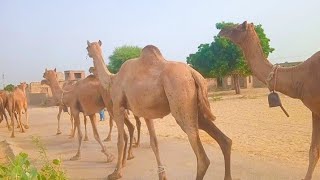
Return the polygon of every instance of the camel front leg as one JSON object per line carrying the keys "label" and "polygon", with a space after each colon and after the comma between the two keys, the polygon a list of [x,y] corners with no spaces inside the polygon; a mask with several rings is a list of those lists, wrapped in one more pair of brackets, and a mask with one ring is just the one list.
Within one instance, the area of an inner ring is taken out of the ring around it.
{"label": "camel front leg", "polygon": [[72,112],[74,119],[75,124],[75,128],[79,129],[78,130],[78,150],[75,156],[74,156],[69,160],[79,160],[81,156],[81,147],[83,135],[81,131],[80,124],[80,120],[79,113],[77,110],[76,112]]}
{"label": "camel front leg", "polygon": [[[84,120],[85,132],[85,136],[84,141],[88,141],[89,139],[88,140],[87,129],[87,119],[85,115],[82,116],[84,116]],[[91,118],[90,117],[90,119],[91,119]]]}
{"label": "camel front leg", "polygon": [[312,128],[313,126],[312,133],[312,138],[309,153],[309,163],[308,170],[307,172],[304,180],[311,180],[316,165],[319,159],[320,151],[320,117],[314,113],[312,113]]}
{"label": "camel front leg", "polygon": [[14,119],[14,115],[12,114],[15,114],[11,111],[12,112],[9,112],[11,120],[11,128],[12,126],[11,138],[14,138],[15,136],[15,128]]}
{"label": "camel front leg", "polygon": [[29,129],[30,125],[29,127],[29,119],[28,110],[29,109],[25,108],[25,112],[26,124],[24,127],[26,128],[24,129]]}
{"label": "camel front leg", "polygon": [[62,110],[62,106],[59,106],[59,111],[57,117],[58,122],[58,126],[56,135],[57,135],[61,134],[60,127],[60,121]]}
{"label": "camel front leg", "polygon": [[116,123],[118,130],[118,140],[117,144],[118,150],[118,156],[116,168],[114,172],[108,176],[108,180],[114,180],[118,179],[122,177],[122,170],[123,158],[125,142],[124,122],[125,116],[124,118],[125,109],[124,107],[120,107],[115,105],[113,108],[114,116],[114,120]]}
{"label": "camel front leg", "polygon": [[156,157],[158,168],[158,170],[159,180],[164,180],[168,179],[166,177],[165,169],[161,161],[160,156],[158,144],[158,142],[155,131],[154,124],[152,119],[145,119],[146,124],[150,135],[150,143],[153,151]]}

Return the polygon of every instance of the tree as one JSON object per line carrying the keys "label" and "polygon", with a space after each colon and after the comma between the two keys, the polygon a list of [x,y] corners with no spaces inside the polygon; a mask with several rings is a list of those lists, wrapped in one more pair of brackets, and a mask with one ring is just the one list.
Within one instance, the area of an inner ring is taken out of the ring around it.
{"label": "tree", "polygon": [[[187,63],[190,64],[197,70],[205,77],[212,77],[221,78],[227,76],[231,76],[233,81],[234,87],[236,94],[240,94],[239,76],[247,76],[251,74],[251,72],[244,58],[242,50],[236,45],[229,40],[225,38],[217,36],[214,36],[214,41],[210,44],[202,44],[198,47],[198,51],[194,54],[190,54],[187,58]],[[260,39],[264,54],[267,57],[275,49],[269,46],[270,39],[268,39],[261,25],[256,25],[255,29]],[[228,23],[222,22],[216,24],[216,29],[222,29],[227,27],[237,25],[233,23]]]}
{"label": "tree", "polygon": [[12,92],[14,89],[14,85],[13,84],[9,84],[5,86],[4,90],[7,91]]}
{"label": "tree", "polygon": [[125,45],[120,47],[115,48],[112,55],[110,56],[109,57],[110,61],[108,65],[108,69],[113,73],[117,73],[124,62],[130,59],[139,57],[141,53],[141,48],[137,46],[129,46]]}

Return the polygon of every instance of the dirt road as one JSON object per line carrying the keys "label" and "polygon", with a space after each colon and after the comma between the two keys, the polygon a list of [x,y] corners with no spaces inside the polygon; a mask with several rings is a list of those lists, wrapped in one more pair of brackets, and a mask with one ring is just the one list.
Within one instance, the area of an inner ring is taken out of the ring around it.
{"label": "dirt road", "polygon": [[[308,162],[308,151],[311,134],[311,115],[301,102],[282,96],[283,104],[290,114],[291,118],[286,118],[280,109],[269,109],[267,105],[266,89],[245,92],[239,96],[218,93],[214,98],[217,101],[212,102],[212,109],[217,118],[215,124],[233,140],[232,163],[232,174],[234,178],[246,180],[267,179],[300,179],[304,177]],[[17,133],[15,139],[11,139],[4,123],[0,123],[0,140],[6,139],[14,143],[28,153],[34,161],[39,157],[34,145],[31,141],[31,136],[39,136],[48,149],[48,153],[51,158],[62,157],[63,165],[71,179],[103,179],[114,170],[115,162],[107,164],[105,156],[100,151],[100,147],[94,139],[92,133],[91,124],[88,125],[89,135],[89,141],[83,143],[81,161],[68,161],[76,153],[77,145],[77,139],[69,139],[70,125],[67,114],[63,114],[62,121],[62,135],[55,135],[57,124],[56,118],[57,108],[34,108],[29,109],[31,127],[25,134]],[[162,161],[167,166],[167,174],[169,179],[186,180],[195,179],[196,171],[196,159],[188,142],[185,135],[170,115],[163,119],[156,120],[155,125],[158,136]],[[142,142],[141,147],[134,149],[135,159],[129,161],[123,171],[123,179],[136,180],[148,180],[157,178],[155,157],[149,145],[149,138],[145,124],[142,120]],[[223,156],[217,144],[205,134],[201,132],[201,138],[205,145],[206,152],[211,160],[211,164],[204,179],[223,179],[224,169]],[[114,127],[112,142],[105,143],[109,151],[116,155],[116,143],[117,131]],[[98,122],[101,139],[106,137],[108,128],[108,122]],[[314,179],[320,179],[319,164],[314,175]]]}

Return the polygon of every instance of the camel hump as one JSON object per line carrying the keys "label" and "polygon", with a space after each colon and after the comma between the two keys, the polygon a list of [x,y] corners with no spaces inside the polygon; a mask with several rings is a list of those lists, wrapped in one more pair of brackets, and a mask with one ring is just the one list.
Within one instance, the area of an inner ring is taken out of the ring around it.
{"label": "camel hump", "polygon": [[152,45],[148,45],[146,46],[142,49],[142,50],[140,58],[142,60],[155,61],[159,60],[157,61],[163,61],[164,59],[164,58],[161,53],[159,49],[156,46]]}

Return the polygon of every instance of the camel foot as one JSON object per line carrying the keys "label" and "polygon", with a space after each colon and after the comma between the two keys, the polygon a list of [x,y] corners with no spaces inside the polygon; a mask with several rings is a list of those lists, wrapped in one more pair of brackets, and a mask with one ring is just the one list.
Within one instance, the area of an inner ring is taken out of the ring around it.
{"label": "camel foot", "polygon": [[104,142],[108,142],[111,141],[111,137],[109,135],[105,140],[104,138]]}
{"label": "camel foot", "polygon": [[20,125],[17,125],[17,128],[20,128]]}
{"label": "camel foot", "polygon": [[165,173],[160,173],[159,176],[159,180],[167,180],[167,178]]}
{"label": "camel foot", "polygon": [[113,173],[108,176],[107,180],[113,180],[120,179],[122,176],[119,172],[118,173],[116,169]]}
{"label": "camel foot", "polygon": [[59,135],[63,133],[59,130],[60,131],[57,131],[56,135]]}
{"label": "camel foot", "polygon": [[9,137],[14,138],[15,138],[15,135],[12,135]]}
{"label": "camel foot", "polygon": [[70,158],[71,161],[75,161],[80,159],[80,155],[76,155]]}
{"label": "camel foot", "polygon": [[89,140],[87,136],[85,136],[84,141],[89,141]]}
{"label": "camel foot", "polygon": [[140,143],[135,143],[135,145],[134,143],[132,147],[136,148],[140,147]]}
{"label": "camel foot", "polygon": [[75,136],[71,136],[67,139],[73,139],[74,137]]}
{"label": "camel foot", "polygon": [[127,159],[128,160],[134,159],[134,155],[131,153],[129,153]]}
{"label": "camel foot", "polygon": [[107,158],[107,163],[113,162],[112,161],[116,158],[114,156],[110,154]]}
{"label": "camel foot", "polygon": [[29,125],[24,125],[25,130],[26,129],[29,129]]}
{"label": "camel foot", "polygon": [[20,131],[21,133],[25,133],[25,131],[22,127]]}

